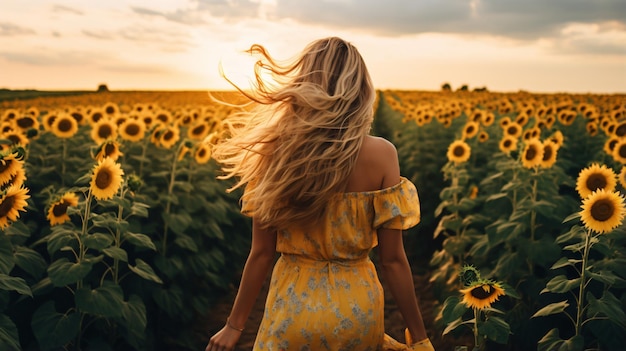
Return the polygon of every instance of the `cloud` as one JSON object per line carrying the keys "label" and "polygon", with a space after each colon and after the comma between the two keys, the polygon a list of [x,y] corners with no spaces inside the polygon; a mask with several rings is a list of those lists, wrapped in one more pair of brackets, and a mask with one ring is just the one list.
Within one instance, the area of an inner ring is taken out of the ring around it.
{"label": "cloud", "polygon": [[129,26],[114,31],[104,30],[82,30],[81,33],[87,37],[102,40],[110,40],[123,39],[141,45],[148,45],[159,49],[166,52],[183,52],[192,47],[196,47],[189,33],[183,31],[173,30],[168,30],[160,28],[141,26]]}
{"label": "cloud", "polygon": [[81,51],[55,51],[45,50],[41,50],[17,51],[6,52],[0,51],[0,58],[3,58],[11,62],[41,66],[70,66],[81,65],[93,62],[94,61],[92,53]]}
{"label": "cloud", "polygon": [[86,30],[82,30],[81,33],[86,36],[97,39],[104,40],[109,40],[114,39],[115,35],[111,32],[105,31],[98,31]]}
{"label": "cloud", "polygon": [[506,1],[502,0],[392,0],[383,2],[378,0],[332,0],[308,1],[278,0],[272,15],[277,19],[290,18],[303,23],[328,25],[340,28],[356,29],[377,34],[391,36],[429,32],[450,33],[483,34],[509,37],[519,39],[536,39],[546,35],[555,35],[561,27],[571,22],[589,23],[603,21],[618,21],[623,23],[626,17],[626,2],[622,0],[547,0]]}
{"label": "cloud", "polygon": [[61,5],[54,5],[52,9],[53,12],[64,12],[73,14],[78,15],[83,15],[84,13],[82,11],[72,8]]}
{"label": "cloud", "polygon": [[131,7],[133,12],[141,15],[150,16],[161,17],[170,21],[183,24],[192,25],[204,24],[206,22],[198,11],[193,10],[179,9],[173,12],[162,12],[149,9],[142,7]]}
{"label": "cloud", "polygon": [[26,35],[35,34],[35,31],[31,29],[19,26],[15,24],[6,22],[0,22],[0,37],[3,36],[11,36]]}

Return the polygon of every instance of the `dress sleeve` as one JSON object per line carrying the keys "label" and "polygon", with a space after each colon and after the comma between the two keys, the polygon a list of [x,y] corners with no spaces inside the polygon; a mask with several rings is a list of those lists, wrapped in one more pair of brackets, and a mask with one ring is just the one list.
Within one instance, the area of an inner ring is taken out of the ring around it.
{"label": "dress sleeve", "polygon": [[421,216],[419,199],[416,187],[412,182],[405,178],[401,178],[401,182],[396,185],[389,188],[385,189],[376,195],[373,200],[374,213],[373,228],[403,229],[408,229],[416,225],[420,222]]}

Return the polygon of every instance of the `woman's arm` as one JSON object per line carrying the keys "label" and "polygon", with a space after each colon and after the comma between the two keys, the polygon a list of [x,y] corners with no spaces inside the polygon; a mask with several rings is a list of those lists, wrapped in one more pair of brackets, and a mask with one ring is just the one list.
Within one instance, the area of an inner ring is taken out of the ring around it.
{"label": "woman's arm", "polygon": [[415,293],[413,278],[410,266],[404,250],[401,230],[380,228],[378,231],[378,247],[381,266],[381,272],[397,304],[411,335],[413,340],[417,342],[426,339],[427,335]]}
{"label": "woman's arm", "polygon": [[275,261],[276,249],[276,231],[262,228],[253,218],[252,241],[251,249],[245,264],[239,288],[229,317],[225,326],[211,338],[209,343],[206,348],[206,351],[217,350],[232,350],[238,341],[245,324],[266,278]]}

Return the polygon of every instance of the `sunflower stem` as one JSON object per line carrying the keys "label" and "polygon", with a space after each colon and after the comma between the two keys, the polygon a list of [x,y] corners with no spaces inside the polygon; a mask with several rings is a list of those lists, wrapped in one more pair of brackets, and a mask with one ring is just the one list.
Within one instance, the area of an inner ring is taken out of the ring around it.
{"label": "sunflower stem", "polygon": [[[533,206],[530,213],[530,237],[531,245],[535,240],[536,218],[537,214]],[[535,166],[534,173],[535,171],[535,176],[532,183],[532,204],[536,203],[537,199],[537,186],[538,170]],[[529,260],[528,262],[530,275],[533,275],[533,263]]]}
{"label": "sunflower stem", "polygon": [[[88,191],[87,198],[85,204],[85,210],[82,224],[81,233],[79,240],[79,253],[78,264],[83,262],[86,251],[85,247],[83,243],[83,238],[85,238],[87,234],[88,230],[88,224],[91,206],[92,198],[92,193],[90,189]],[[77,283],[77,289],[81,288],[83,284],[82,278]]]}
{"label": "sunflower stem", "polygon": [[163,239],[162,246],[162,250],[163,256],[166,256],[167,245],[168,229],[169,216],[171,207],[171,197],[173,193],[176,171],[178,156],[181,148],[183,147],[184,143],[180,143],[178,148],[174,154],[173,153],[173,158],[168,189],[168,195],[165,210],[165,218]]}
{"label": "sunflower stem", "polygon": [[582,260],[581,275],[577,305],[577,313],[575,331],[575,335],[578,336],[581,334],[581,330],[583,323],[582,319],[583,317],[583,306],[584,292],[586,285],[586,273],[588,261],[588,257],[591,245],[591,240],[592,234],[590,228],[586,234],[585,238],[585,242]]}
{"label": "sunflower stem", "polygon": [[479,341],[478,322],[480,315],[480,309],[476,308],[473,308],[474,314],[474,326],[473,330],[474,336],[474,350],[478,349],[480,348]]}
{"label": "sunflower stem", "polygon": [[146,156],[147,145],[150,139],[149,138],[145,138],[144,142],[140,145],[142,145],[142,152],[140,160],[139,169],[138,174],[139,172],[139,177],[142,177],[143,173],[143,170],[144,160]]}
{"label": "sunflower stem", "polygon": [[66,166],[65,162],[67,153],[67,139],[63,137],[62,144],[62,153],[61,172],[61,179],[62,187],[64,186],[65,178]]}
{"label": "sunflower stem", "polygon": [[[123,207],[120,205],[118,205],[117,226],[115,235],[114,239],[115,247],[120,248],[121,244],[121,237],[120,224],[123,218]],[[113,275],[113,279],[116,285],[118,284],[119,272],[119,259],[115,258],[114,260]],[[125,198],[124,197],[126,190],[122,188],[121,191],[121,198]]]}

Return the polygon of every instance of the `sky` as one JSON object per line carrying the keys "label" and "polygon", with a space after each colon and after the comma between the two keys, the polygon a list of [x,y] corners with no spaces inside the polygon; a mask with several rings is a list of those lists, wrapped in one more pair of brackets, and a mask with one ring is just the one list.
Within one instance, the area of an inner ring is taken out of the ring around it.
{"label": "sky", "polygon": [[626,0],[263,0],[1,0],[0,5],[0,88],[55,90],[95,90],[99,84],[106,84],[110,90],[219,90],[232,88],[220,75],[220,65],[228,77],[245,88],[251,79],[254,60],[243,52],[253,44],[262,44],[278,59],[294,58],[310,41],[329,36],[339,36],[355,45],[363,56],[377,89],[438,90],[446,82],[454,89],[466,84],[470,89],[484,87],[491,91],[512,92],[522,90],[539,93],[626,93]]}

